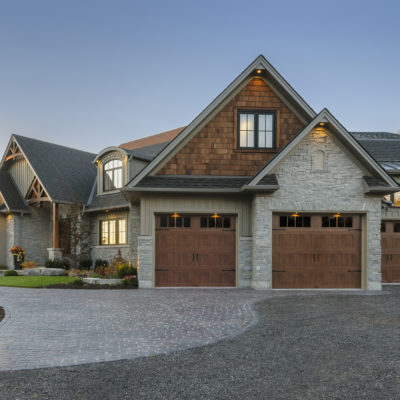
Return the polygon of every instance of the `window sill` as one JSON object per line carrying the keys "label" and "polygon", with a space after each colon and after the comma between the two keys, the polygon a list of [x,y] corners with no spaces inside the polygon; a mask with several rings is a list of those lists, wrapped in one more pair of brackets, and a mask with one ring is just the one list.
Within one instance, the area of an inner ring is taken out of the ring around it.
{"label": "window sill", "polygon": [[236,148],[232,150],[235,153],[275,153],[279,150],[275,148],[273,149],[261,149],[255,148],[257,149],[249,148]]}
{"label": "window sill", "polygon": [[91,246],[91,248],[127,248],[130,246],[126,244],[120,245],[101,245]]}

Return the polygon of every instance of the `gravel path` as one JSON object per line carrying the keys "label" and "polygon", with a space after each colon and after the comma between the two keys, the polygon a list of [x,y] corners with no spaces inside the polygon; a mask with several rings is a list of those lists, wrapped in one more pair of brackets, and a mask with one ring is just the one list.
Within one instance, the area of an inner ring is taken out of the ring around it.
{"label": "gravel path", "polygon": [[400,287],[385,287],[392,293],[379,296],[340,295],[336,294],[294,295],[271,298],[257,304],[260,322],[246,333],[211,345],[167,354],[131,360],[92,364],[69,367],[4,372],[0,372],[0,396],[2,400],[17,399],[180,399],[398,399],[400,395]]}

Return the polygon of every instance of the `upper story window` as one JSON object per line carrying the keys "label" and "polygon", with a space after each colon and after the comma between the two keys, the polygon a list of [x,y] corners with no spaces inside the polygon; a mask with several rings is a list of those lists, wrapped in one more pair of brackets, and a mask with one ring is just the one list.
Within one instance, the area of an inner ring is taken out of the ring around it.
{"label": "upper story window", "polygon": [[104,165],[103,182],[103,187],[104,191],[108,191],[120,188],[123,186],[122,181],[122,161],[115,159],[110,161],[109,161]]}
{"label": "upper story window", "polygon": [[276,147],[276,116],[275,112],[267,111],[238,111],[238,148],[251,149],[272,149]]}

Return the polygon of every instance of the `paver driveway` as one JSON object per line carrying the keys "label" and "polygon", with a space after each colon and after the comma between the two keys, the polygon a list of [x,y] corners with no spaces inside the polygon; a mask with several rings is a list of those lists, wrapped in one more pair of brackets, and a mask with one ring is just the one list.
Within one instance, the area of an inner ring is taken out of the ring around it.
{"label": "paver driveway", "polygon": [[[0,370],[25,369],[44,367],[63,366],[102,361],[129,359],[180,350],[207,344],[241,333],[254,324],[257,319],[252,306],[256,301],[270,297],[299,295],[299,292],[238,290],[232,289],[100,290],[32,289],[8,288],[0,288],[0,304],[6,308],[6,317],[0,324]],[[344,294],[374,294],[360,291],[345,291]],[[300,295],[320,295],[322,292],[300,292]]]}

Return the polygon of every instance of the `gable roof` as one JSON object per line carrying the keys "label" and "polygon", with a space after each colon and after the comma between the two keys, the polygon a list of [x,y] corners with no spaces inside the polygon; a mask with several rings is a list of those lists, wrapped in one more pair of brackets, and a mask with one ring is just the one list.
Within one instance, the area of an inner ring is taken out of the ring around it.
{"label": "gable roof", "polygon": [[88,200],[96,175],[96,168],[92,163],[95,154],[26,137],[13,134],[10,141],[15,140],[30,166],[52,201],[62,203],[73,203],[76,198],[84,202]]}
{"label": "gable roof", "polygon": [[358,140],[400,140],[400,134],[396,133],[388,132],[350,132],[351,135]]}
{"label": "gable roof", "polygon": [[172,140],[187,127],[185,126],[178,128],[143,138],[135,140],[130,142],[124,143],[118,146],[126,150],[131,150],[138,149],[155,145],[162,143],[170,142]]}
{"label": "gable roof", "polygon": [[[215,115],[236,92],[241,89],[248,79],[254,77],[255,75],[260,76],[267,81],[268,85],[275,91],[285,98],[286,101],[301,115],[303,120],[307,122],[315,118],[316,113],[292,87],[261,54],[236,78],[187,126],[155,157],[153,161],[138,174],[127,186],[132,187],[136,185],[147,175],[151,173],[163,162],[172,155],[175,150],[193,137],[198,131],[209,117]],[[256,74],[256,70],[260,70],[261,75]]]}
{"label": "gable roof", "polygon": [[379,164],[339,122],[329,111],[325,108],[296,136],[278,153],[257,173],[249,184],[249,186],[257,185],[262,178],[266,175],[271,174],[273,169],[288,155],[290,151],[294,148],[320,123],[328,124],[330,130],[333,130],[339,140],[343,142],[348,150],[352,152],[368,171],[372,173],[374,178],[379,178],[381,181],[386,183],[386,187],[399,189],[398,185]]}
{"label": "gable roof", "polygon": [[4,208],[0,210],[2,212],[27,212],[28,210],[23,198],[20,193],[13,180],[5,168],[0,168],[0,194],[3,199],[5,204]]}

